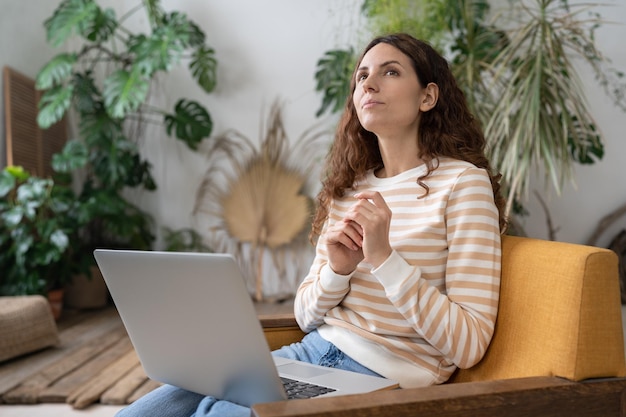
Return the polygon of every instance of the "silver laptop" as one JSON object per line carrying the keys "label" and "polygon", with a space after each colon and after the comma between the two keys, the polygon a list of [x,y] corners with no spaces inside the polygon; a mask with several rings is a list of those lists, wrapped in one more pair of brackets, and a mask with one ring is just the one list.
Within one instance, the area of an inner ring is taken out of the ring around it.
{"label": "silver laptop", "polygon": [[232,401],[244,405],[288,399],[283,379],[297,380],[329,388],[322,396],[353,394],[395,388],[398,384],[391,380],[284,359],[272,357],[242,275],[233,257],[225,254],[113,250],[97,249],[94,255],[133,345],[147,375],[152,379],[202,394]]}

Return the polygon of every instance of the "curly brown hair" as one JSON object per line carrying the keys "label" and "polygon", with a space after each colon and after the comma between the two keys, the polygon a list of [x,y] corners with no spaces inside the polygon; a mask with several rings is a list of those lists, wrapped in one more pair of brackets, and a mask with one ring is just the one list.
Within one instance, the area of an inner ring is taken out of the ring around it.
{"label": "curly brown hair", "polygon": [[317,197],[318,202],[311,233],[312,240],[321,233],[321,229],[328,216],[329,205],[333,198],[339,198],[370,170],[382,168],[383,163],[376,135],[364,129],[359,121],[352,97],[356,87],[355,74],[365,54],[377,44],[385,43],[395,47],[409,58],[417,75],[420,85],[424,88],[430,83],[436,83],[439,89],[439,98],[434,108],[420,115],[417,140],[419,152],[418,157],[426,164],[427,172],[416,180],[426,191],[420,198],[428,194],[429,189],[424,181],[437,167],[438,157],[449,157],[469,162],[480,168],[484,168],[490,176],[495,202],[499,212],[501,232],[505,230],[507,221],[504,217],[504,200],[500,191],[500,175],[493,174],[489,161],[485,154],[486,142],[480,125],[468,108],[464,94],[457,84],[446,60],[427,43],[404,33],[399,33],[377,37],[367,45],[359,58],[350,82],[350,94],[346,101],[343,114],[337,127],[334,142],[326,159],[322,188]]}

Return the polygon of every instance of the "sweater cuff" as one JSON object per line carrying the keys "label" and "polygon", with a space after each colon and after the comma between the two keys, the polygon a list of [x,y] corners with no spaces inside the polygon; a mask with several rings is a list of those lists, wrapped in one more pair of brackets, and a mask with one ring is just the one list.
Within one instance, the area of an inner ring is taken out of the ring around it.
{"label": "sweater cuff", "polygon": [[334,292],[340,292],[346,290],[349,286],[349,282],[354,272],[347,275],[341,275],[336,273],[330,268],[329,264],[325,264],[320,271],[320,283],[322,287],[325,291]]}
{"label": "sweater cuff", "polygon": [[405,284],[406,279],[413,276],[418,276],[421,274],[415,274],[415,269],[419,267],[409,265],[403,257],[395,250],[393,250],[390,256],[377,268],[371,270],[372,273],[384,287],[387,294],[397,294]]}

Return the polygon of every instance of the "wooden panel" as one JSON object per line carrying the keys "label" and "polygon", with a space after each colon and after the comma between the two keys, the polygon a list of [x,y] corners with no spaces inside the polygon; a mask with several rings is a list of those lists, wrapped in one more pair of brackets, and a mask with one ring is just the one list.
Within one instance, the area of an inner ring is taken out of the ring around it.
{"label": "wooden panel", "polygon": [[46,130],[39,129],[36,120],[38,112],[38,103],[42,92],[35,90],[35,80],[8,67],[4,67],[3,75],[4,81],[6,156],[8,165],[20,165],[32,174],[42,177],[48,177],[52,175],[51,163],[52,155],[62,149],[67,139],[67,123],[65,118]]}
{"label": "wooden panel", "polygon": [[41,165],[43,172],[40,176],[47,177],[52,176],[53,172],[51,163],[53,154],[61,152],[66,142],[68,137],[66,118],[63,118],[62,120],[45,130],[41,130],[40,133]]}
{"label": "wooden panel", "polygon": [[35,83],[32,79],[8,67],[4,67],[4,74],[6,146],[7,165],[21,165],[28,171],[35,174],[42,172],[41,159],[41,148],[40,131],[36,123],[38,98],[34,87]]}
{"label": "wooden panel", "polygon": [[575,382],[553,377],[533,377],[518,379],[450,384],[420,388],[377,392],[369,394],[341,396],[304,400],[295,400],[253,405],[253,417],[296,417],[312,416],[339,417],[401,417],[405,416],[454,417],[489,417],[496,416],[519,417],[525,416],[544,417],[576,417],[625,416],[623,402],[626,378],[613,378],[601,381]]}

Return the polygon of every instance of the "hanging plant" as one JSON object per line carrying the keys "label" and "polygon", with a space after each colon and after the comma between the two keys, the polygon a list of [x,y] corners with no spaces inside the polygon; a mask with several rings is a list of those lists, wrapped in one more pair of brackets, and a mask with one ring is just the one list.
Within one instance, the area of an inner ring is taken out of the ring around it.
{"label": "hanging plant", "polygon": [[[231,252],[238,258],[249,280],[254,283],[254,298],[259,301],[265,298],[263,291],[263,263],[266,253],[270,256],[283,287],[278,296],[287,296],[293,294],[295,282],[287,282],[286,258],[291,253],[297,253],[307,241],[308,229],[314,201],[306,192],[306,184],[319,160],[320,151],[327,152],[320,142],[326,137],[326,132],[314,129],[308,130],[291,146],[283,125],[280,106],[276,101],[271,109],[267,128],[263,133],[259,149],[247,138],[233,129],[217,137],[209,156],[210,162],[197,195],[194,213],[199,220],[205,222],[209,231],[210,246],[217,251]],[[295,255],[292,260],[298,264],[302,256]],[[299,273],[291,273],[291,277],[300,277]],[[300,270],[302,264],[295,267]]]}

